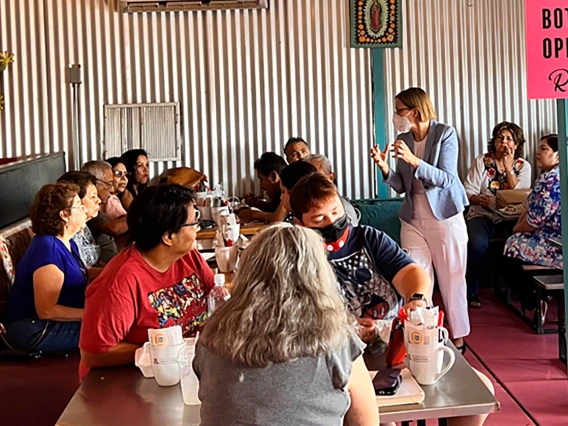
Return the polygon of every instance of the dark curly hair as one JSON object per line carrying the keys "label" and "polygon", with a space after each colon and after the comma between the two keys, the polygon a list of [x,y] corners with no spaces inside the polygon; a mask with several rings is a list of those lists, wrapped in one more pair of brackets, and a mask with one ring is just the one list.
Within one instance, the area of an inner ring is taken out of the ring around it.
{"label": "dark curly hair", "polygon": [[38,235],[48,235],[57,236],[63,234],[65,223],[59,214],[63,210],[69,209],[72,205],[74,197],[79,194],[80,189],[78,185],[66,182],[59,182],[57,183],[44,185],[36,195],[32,206],[30,209],[30,216],[33,232]]}
{"label": "dark curly hair", "polygon": [[86,172],[74,171],[69,171],[62,175],[56,182],[66,182],[74,184],[78,186],[79,190],[78,195],[80,199],[83,199],[85,196],[90,183],[91,184],[96,187],[97,180],[95,176],[90,173]]}
{"label": "dark curly hair", "polygon": [[509,131],[512,135],[514,141],[517,146],[514,155],[515,160],[516,159],[524,156],[524,149],[525,139],[523,130],[519,126],[514,123],[504,121],[500,123],[495,126],[492,132],[492,138],[488,143],[487,148],[488,152],[494,154],[496,141],[500,133],[505,130]]}

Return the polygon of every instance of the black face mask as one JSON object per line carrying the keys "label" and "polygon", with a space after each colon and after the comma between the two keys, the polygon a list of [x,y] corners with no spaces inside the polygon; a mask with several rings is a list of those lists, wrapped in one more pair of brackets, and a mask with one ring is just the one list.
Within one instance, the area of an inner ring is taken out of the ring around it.
{"label": "black face mask", "polygon": [[325,243],[333,243],[339,240],[344,234],[349,225],[348,217],[344,215],[333,223],[325,227],[321,228],[311,228],[320,233],[324,239]]}

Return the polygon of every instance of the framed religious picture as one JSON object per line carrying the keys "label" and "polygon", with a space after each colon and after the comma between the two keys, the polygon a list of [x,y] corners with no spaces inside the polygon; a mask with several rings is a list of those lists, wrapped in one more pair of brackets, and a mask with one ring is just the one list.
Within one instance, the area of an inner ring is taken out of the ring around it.
{"label": "framed religious picture", "polygon": [[401,7],[402,0],[350,0],[350,29],[351,47],[356,48],[393,48],[402,46]]}

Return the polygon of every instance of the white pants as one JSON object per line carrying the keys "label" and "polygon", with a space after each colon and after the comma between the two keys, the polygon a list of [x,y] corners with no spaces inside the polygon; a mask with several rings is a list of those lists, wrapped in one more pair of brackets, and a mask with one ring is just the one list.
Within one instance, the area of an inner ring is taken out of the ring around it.
{"label": "white pants", "polygon": [[460,213],[450,218],[442,221],[432,218],[414,219],[411,224],[402,221],[401,236],[402,247],[408,251],[411,258],[426,270],[431,277],[432,287],[426,297],[431,301],[432,296],[435,270],[446,311],[447,318],[449,323],[453,338],[458,338],[466,336],[470,333],[470,326],[468,314],[466,277],[468,235],[464,215]]}

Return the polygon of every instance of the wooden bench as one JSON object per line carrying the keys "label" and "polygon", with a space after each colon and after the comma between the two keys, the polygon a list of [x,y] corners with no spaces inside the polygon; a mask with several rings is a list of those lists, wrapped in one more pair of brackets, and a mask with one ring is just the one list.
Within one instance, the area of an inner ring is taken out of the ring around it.
{"label": "wooden bench", "polygon": [[534,279],[536,284],[537,298],[541,299],[549,294],[557,298],[558,320],[558,334],[559,356],[560,360],[566,364],[567,360],[566,352],[567,348],[566,337],[566,328],[564,286],[564,280],[562,275],[546,275],[542,276],[535,276]]}
{"label": "wooden bench", "polygon": [[[545,329],[542,317],[541,302],[546,296],[537,290],[536,299],[536,307],[534,319],[527,316],[525,309],[521,306],[519,309],[513,302],[513,288],[507,285],[505,287],[505,301],[506,305],[534,330],[539,334],[549,334],[558,332],[558,329],[549,328]],[[533,280],[537,275],[540,276],[559,277],[562,281],[562,270],[555,268],[529,264],[522,266],[524,273],[533,277]]]}

